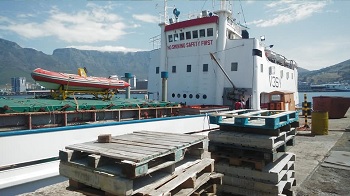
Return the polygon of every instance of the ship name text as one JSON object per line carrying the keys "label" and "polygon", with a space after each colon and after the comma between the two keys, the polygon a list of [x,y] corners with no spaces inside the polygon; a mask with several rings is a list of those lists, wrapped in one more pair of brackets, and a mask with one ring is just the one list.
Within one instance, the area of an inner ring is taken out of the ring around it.
{"label": "ship name text", "polygon": [[213,44],[213,40],[203,40],[201,41],[196,41],[184,43],[178,44],[174,44],[167,46],[168,50],[176,49],[187,48],[202,46],[208,46]]}

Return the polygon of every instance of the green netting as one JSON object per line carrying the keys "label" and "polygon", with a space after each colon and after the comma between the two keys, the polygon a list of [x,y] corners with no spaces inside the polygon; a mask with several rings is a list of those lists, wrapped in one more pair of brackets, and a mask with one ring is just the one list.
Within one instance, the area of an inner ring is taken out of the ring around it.
{"label": "green netting", "polygon": [[34,112],[39,112],[62,111],[73,111],[77,109],[80,110],[91,110],[114,109],[122,109],[143,108],[166,107],[175,107],[179,104],[172,102],[166,102],[154,101],[142,99],[127,99],[119,98],[106,101],[93,99],[75,99],[58,100],[46,98],[32,98],[0,97],[0,113],[11,113]]}

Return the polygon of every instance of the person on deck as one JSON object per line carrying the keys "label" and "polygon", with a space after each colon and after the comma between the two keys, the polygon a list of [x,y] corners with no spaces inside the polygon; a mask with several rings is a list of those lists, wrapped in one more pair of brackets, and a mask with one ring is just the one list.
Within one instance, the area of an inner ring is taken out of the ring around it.
{"label": "person on deck", "polygon": [[235,110],[243,109],[243,106],[241,100],[237,100],[235,103]]}

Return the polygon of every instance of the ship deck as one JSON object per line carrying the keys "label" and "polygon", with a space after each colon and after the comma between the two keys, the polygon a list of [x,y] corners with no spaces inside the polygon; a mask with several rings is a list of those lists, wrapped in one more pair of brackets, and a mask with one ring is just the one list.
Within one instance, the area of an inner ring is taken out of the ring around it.
{"label": "ship deck", "polygon": [[116,98],[106,101],[100,99],[82,98],[75,99],[73,98],[69,98],[65,100],[58,100],[46,98],[34,98],[12,97],[2,97],[0,100],[0,117],[5,120],[0,121],[0,131],[31,129],[50,127],[66,126],[107,121],[117,121],[138,120],[148,118],[155,118],[179,115],[180,105],[174,102],[167,102],[139,99],[132,99]]}

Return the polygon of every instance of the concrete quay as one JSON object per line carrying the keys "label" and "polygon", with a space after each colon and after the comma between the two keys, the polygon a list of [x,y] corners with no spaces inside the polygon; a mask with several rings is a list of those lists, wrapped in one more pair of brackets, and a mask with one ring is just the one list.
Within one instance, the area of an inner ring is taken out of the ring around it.
{"label": "concrete quay", "polygon": [[[297,186],[293,188],[295,195],[347,195],[350,191],[350,166],[346,167],[350,164],[350,157],[346,160],[342,159],[343,163],[342,167],[337,167],[339,164],[333,164],[331,160],[327,165],[325,162],[334,151],[340,151],[346,153],[350,153],[350,110],[348,110],[344,118],[338,119],[328,119],[328,135],[312,135],[310,130],[298,131],[296,138],[296,144],[288,152],[296,153],[296,159],[295,166]],[[84,195],[81,193],[72,191],[68,189],[68,181],[64,181],[53,185],[41,188],[31,193],[21,194],[26,196],[37,195]],[[300,116],[300,125],[302,126],[304,122],[304,118]],[[311,117],[308,120],[309,125],[311,125]]]}

